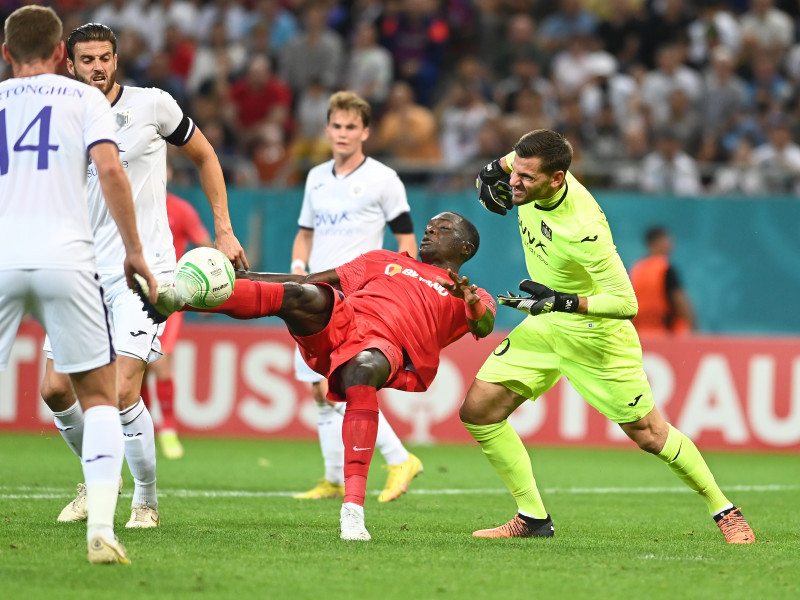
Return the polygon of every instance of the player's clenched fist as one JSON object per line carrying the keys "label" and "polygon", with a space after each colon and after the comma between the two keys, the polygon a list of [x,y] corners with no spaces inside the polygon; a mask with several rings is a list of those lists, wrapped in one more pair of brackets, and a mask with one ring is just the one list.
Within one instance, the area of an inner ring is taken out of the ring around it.
{"label": "player's clenched fist", "polygon": [[512,190],[509,183],[510,175],[503,170],[499,161],[495,160],[484,167],[476,180],[476,186],[479,191],[479,200],[486,209],[497,214],[504,215],[513,207],[512,198]]}
{"label": "player's clenched fist", "polygon": [[505,295],[498,295],[498,304],[506,305],[531,315],[553,312],[575,312],[578,307],[578,294],[573,294],[557,292],[551,288],[528,279],[524,279],[519,285],[519,289],[530,296],[518,296],[509,292]]}

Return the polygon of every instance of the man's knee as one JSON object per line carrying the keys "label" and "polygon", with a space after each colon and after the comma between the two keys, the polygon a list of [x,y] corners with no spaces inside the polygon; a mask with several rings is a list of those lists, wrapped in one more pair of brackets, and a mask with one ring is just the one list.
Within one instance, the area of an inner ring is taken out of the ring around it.
{"label": "man's knee", "polygon": [[459,410],[459,416],[462,422],[474,425],[490,425],[505,420],[518,405],[514,401],[511,392],[502,386],[475,380],[469,390]]}
{"label": "man's knee", "polygon": [[62,412],[70,408],[76,401],[76,399],[68,376],[52,372],[46,374],[42,382],[40,392],[44,401],[52,412]]}

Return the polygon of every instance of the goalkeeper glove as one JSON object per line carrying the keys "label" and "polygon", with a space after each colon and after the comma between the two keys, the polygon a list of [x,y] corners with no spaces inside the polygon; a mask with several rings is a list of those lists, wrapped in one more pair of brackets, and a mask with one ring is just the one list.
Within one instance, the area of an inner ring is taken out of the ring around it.
{"label": "goalkeeper glove", "polygon": [[513,207],[511,196],[511,186],[509,185],[510,175],[501,168],[499,161],[495,160],[484,167],[476,180],[476,187],[479,191],[479,201],[486,209],[497,214],[504,215]]}
{"label": "goalkeeper glove", "polygon": [[519,289],[531,296],[518,296],[509,292],[505,295],[498,295],[498,303],[511,307],[534,316],[544,313],[555,312],[576,312],[578,305],[578,295],[558,292],[542,284],[526,279],[519,284]]}

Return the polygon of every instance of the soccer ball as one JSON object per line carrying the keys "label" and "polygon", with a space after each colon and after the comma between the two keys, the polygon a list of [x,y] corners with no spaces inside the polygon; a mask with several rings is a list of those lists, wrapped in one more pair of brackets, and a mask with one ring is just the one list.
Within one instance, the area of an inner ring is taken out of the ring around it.
{"label": "soccer ball", "polygon": [[208,247],[197,247],[184,254],[177,263],[174,274],[174,281],[175,287],[180,297],[186,304],[199,309],[216,307],[225,302],[233,293],[235,278],[234,270],[230,261],[223,253],[216,249]]}

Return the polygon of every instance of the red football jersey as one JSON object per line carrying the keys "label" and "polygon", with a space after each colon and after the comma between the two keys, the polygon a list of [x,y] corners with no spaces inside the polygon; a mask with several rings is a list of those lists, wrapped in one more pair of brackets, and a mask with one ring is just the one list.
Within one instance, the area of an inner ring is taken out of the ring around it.
{"label": "red football jersey", "polygon": [[[427,389],[437,373],[441,349],[463,336],[468,330],[464,301],[451,296],[447,290],[436,282],[436,276],[447,278],[447,270],[412,259],[408,254],[375,249],[337,268],[342,290],[358,315],[381,321],[388,326],[408,357],[405,366],[405,384],[391,386],[410,391],[421,391]],[[477,294],[495,315],[496,309],[493,297],[479,287]]]}
{"label": "red football jersey", "polygon": [[188,201],[168,192],[166,204],[169,226],[171,230],[177,259],[184,254],[190,241],[195,247],[210,238],[209,233],[204,226],[197,212]]}

